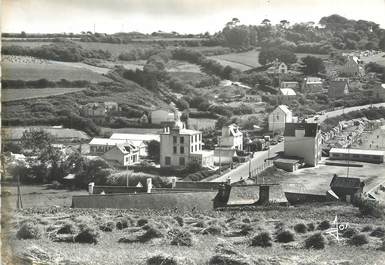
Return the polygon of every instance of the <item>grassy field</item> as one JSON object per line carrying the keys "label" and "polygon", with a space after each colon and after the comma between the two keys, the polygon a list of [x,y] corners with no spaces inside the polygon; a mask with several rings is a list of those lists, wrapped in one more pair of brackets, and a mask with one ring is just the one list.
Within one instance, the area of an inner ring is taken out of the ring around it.
{"label": "grassy field", "polygon": [[[358,209],[346,204],[316,204],[291,207],[271,207],[242,211],[183,212],[176,210],[164,210],[160,211],[148,210],[80,209],[69,209],[71,195],[85,194],[85,191],[52,190],[36,186],[22,186],[25,207],[34,206],[23,210],[15,210],[16,192],[15,188],[3,187],[2,205],[3,217],[2,227],[3,253],[3,264],[18,264],[17,256],[35,260],[35,264],[42,263],[49,264],[67,261],[67,264],[145,264],[149,257],[162,253],[190,259],[194,263],[170,263],[174,264],[262,264],[269,265],[284,264],[288,265],[307,264],[338,264],[333,262],[344,260],[348,264],[360,265],[379,264],[385,256],[381,250],[382,238],[371,236],[371,230],[384,224],[382,219],[370,218],[359,215]],[[362,232],[369,243],[360,246],[352,246],[348,238],[343,238],[338,242],[317,226],[323,221],[332,221],[337,213],[341,222],[348,223],[351,228],[360,231],[366,226],[370,226],[369,231]],[[79,231],[89,226],[97,235],[93,234],[98,244],[74,243],[72,240]],[[325,240],[325,248],[320,250],[306,249],[303,242],[316,232],[322,233]],[[16,233],[25,223],[29,223],[40,232],[40,237],[20,240]],[[262,232],[267,232],[271,235],[270,247],[251,246],[254,236]],[[287,229],[292,236],[293,241],[284,243],[278,241],[278,235]],[[224,259],[233,258],[239,262],[217,263],[210,261],[216,255]],[[66,225],[72,226],[73,230],[64,235],[57,232]],[[305,229],[304,233],[294,231],[295,224],[304,224]],[[175,240],[181,237],[180,232],[185,234],[181,242],[188,245],[174,245]],[[122,220],[127,220],[127,228],[121,229]],[[110,232],[101,227],[110,222]],[[314,232],[309,224],[316,226]],[[118,241],[125,237],[126,243]],[[238,260],[250,260],[243,263]],[[67,242],[59,242],[66,238]],[[222,244],[222,250],[217,247]]]}
{"label": "grassy field", "polygon": [[3,79],[18,80],[35,80],[44,78],[51,81],[60,81],[60,79],[66,79],[71,81],[76,80],[86,80],[92,82],[107,82],[111,80],[106,77],[85,68],[73,67],[63,64],[41,63],[15,63],[3,62],[2,65],[2,71]]}
{"label": "grassy field", "polygon": [[25,99],[40,98],[41,98],[60,95],[70,93],[78,92],[87,89],[85,88],[58,88],[53,88],[31,89],[2,89],[1,95],[1,99],[3,102],[7,102]]}
{"label": "grassy field", "polygon": [[25,47],[29,47],[33,48],[35,47],[39,47],[43,45],[48,45],[52,43],[53,42],[37,41],[2,41],[2,46],[11,46],[13,45]]}
{"label": "grassy field", "polygon": [[361,58],[364,62],[365,64],[370,62],[374,62],[379,64],[385,66],[385,53],[381,53],[371,56],[365,57],[361,57]]}

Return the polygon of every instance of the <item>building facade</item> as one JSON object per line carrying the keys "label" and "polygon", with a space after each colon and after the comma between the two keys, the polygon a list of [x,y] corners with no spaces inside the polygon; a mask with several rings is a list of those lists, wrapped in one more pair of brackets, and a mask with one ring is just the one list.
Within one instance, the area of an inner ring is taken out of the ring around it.
{"label": "building facade", "polygon": [[339,98],[343,97],[348,94],[349,94],[349,87],[347,82],[342,80],[340,81],[330,81],[328,89],[328,97],[331,98]]}
{"label": "building facade", "polygon": [[377,150],[372,150],[354,149],[332,148],[329,153],[329,158],[333,160],[348,160],[364,162],[373,163],[384,163],[384,161],[385,151]]}
{"label": "building facade", "polygon": [[321,159],[322,153],[322,140],[320,126],[316,123],[287,123],[285,127],[284,138],[285,136],[284,147],[284,152],[285,156],[292,157],[296,157],[303,158],[304,164],[311,166],[316,166]]}
{"label": "building facade", "polygon": [[118,162],[121,166],[127,166],[132,165],[139,162],[139,149],[135,146],[132,144],[127,143],[123,144],[118,144],[114,146],[109,150],[103,154],[103,158],[110,161],[114,161]]}
{"label": "building facade", "polygon": [[239,126],[235,124],[233,124],[226,126],[222,127],[222,134],[220,142],[220,146],[223,146],[239,150],[243,150],[243,133],[239,130]]}
{"label": "building facade", "polygon": [[343,66],[340,71],[341,73],[346,75],[349,76],[361,76],[364,74],[364,70],[362,66],[362,61],[357,58],[359,57],[353,56],[348,56],[347,59],[347,61]]}
{"label": "building facade", "polygon": [[273,131],[274,132],[279,131],[283,132],[285,128],[285,124],[293,122],[293,117],[292,113],[288,108],[286,105],[279,105],[274,111],[270,113],[268,117],[269,131]]}
{"label": "building facade", "polygon": [[189,163],[194,162],[198,162],[201,166],[206,167],[213,166],[213,152],[207,151],[202,150],[202,133],[199,131],[187,129],[182,129],[178,127],[171,128],[166,127],[160,135],[160,163],[161,167],[168,167],[178,169],[187,167]]}
{"label": "building facade", "polygon": [[321,78],[317,77],[305,77],[302,86],[302,92],[305,93],[322,93],[323,91],[323,82]]}

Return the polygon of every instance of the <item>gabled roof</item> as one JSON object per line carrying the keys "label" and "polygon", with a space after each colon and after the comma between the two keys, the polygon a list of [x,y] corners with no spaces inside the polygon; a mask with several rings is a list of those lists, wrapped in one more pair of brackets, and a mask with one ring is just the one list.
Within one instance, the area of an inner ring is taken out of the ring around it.
{"label": "gabled roof", "polygon": [[332,180],[329,187],[334,188],[332,187],[337,188],[360,188],[361,186],[361,181],[359,178],[343,177],[339,177],[335,175]]}
{"label": "gabled roof", "polygon": [[138,151],[138,148],[132,144],[126,143],[124,144],[120,144],[116,145],[116,149],[117,148],[124,154],[128,154],[133,152]]}
{"label": "gabled roof", "polygon": [[235,124],[232,124],[228,126],[230,130],[230,135],[235,136],[239,136],[243,135],[242,132],[239,131],[239,127]]}
{"label": "gabled roof", "polygon": [[290,96],[295,96],[296,94],[294,90],[290,88],[281,88],[280,90],[283,95]]}
{"label": "gabled roof", "polygon": [[285,126],[284,136],[295,136],[295,131],[298,130],[305,130],[305,134],[304,137],[316,137],[317,134],[320,130],[320,126],[316,123],[286,123]]}
{"label": "gabled roof", "polygon": [[289,109],[286,105],[280,105],[275,109],[280,109],[284,112],[286,113],[284,114],[290,114],[291,112]]}

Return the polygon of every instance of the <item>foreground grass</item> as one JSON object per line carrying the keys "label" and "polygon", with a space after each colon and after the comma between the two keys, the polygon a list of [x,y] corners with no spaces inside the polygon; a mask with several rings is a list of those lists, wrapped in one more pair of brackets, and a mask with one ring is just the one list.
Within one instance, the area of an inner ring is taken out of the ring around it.
{"label": "foreground grass", "polygon": [[[19,260],[14,257],[37,256],[36,252],[41,252],[40,256],[48,256],[51,262],[71,261],[71,264],[145,264],[147,259],[157,253],[166,253],[175,256],[189,258],[197,264],[208,264],[209,260],[215,253],[216,246],[220,243],[226,242],[233,245],[235,250],[253,258],[264,259],[267,264],[332,264],[331,261],[342,260],[352,261],[347,264],[378,264],[385,259],[385,252],[380,250],[383,238],[370,236],[371,231],[363,232],[370,242],[359,247],[351,246],[348,238],[343,238],[340,242],[336,242],[323,231],[317,229],[318,224],[325,220],[332,221],[337,213],[341,222],[348,222],[349,226],[361,231],[363,227],[368,226],[374,227],[384,226],[383,220],[358,216],[358,209],[345,205],[324,205],[320,204],[289,208],[281,208],[255,209],[251,211],[233,211],[198,213],[172,211],[91,209],[51,208],[34,208],[11,212],[3,222],[3,242],[7,242],[4,247],[9,249],[10,260],[3,259],[4,264],[18,264]],[[95,230],[99,235],[97,244],[89,244],[58,242],[54,240],[61,225],[71,223],[77,230],[85,225]],[[193,242],[192,246],[177,246],[172,244],[168,233],[174,229],[178,229],[192,235]],[[304,244],[305,239],[316,232],[322,232],[327,238],[325,248],[321,250],[305,249]],[[16,235],[21,226],[27,222],[32,223],[42,231],[41,236],[36,239],[18,239]],[[163,235],[142,243],[134,240],[130,243],[120,243],[119,239],[123,237],[133,238],[137,235],[141,235],[151,227]],[[272,240],[272,246],[267,248],[250,246],[251,238],[262,231],[270,233]],[[117,223],[123,219],[128,220],[127,228],[119,229],[114,227],[111,233],[99,230],[100,225],[109,222]],[[287,243],[277,243],[276,236],[280,229],[292,231],[294,235],[294,241]],[[294,226],[299,223],[307,224],[312,223],[316,230],[303,233],[294,233]]]}

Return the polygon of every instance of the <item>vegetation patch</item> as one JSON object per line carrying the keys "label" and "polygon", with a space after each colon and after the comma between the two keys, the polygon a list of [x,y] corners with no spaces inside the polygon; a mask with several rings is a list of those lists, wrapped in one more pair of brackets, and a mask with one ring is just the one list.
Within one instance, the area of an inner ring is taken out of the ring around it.
{"label": "vegetation patch", "polygon": [[349,243],[350,245],[359,246],[366,244],[370,243],[369,242],[368,238],[367,237],[365,234],[358,234],[354,235],[350,238]]}
{"label": "vegetation patch", "polygon": [[383,227],[378,227],[374,229],[370,234],[370,236],[381,238],[381,237],[385,237],[385,228]]}
{"label": "vegetation patch", "polygon": [[267,247],[271,247],[272,245],[272,240],[271,236],[269,232],[262,232],[258,234],[251,239],[251,246]]}
{"label": "vegetation patch", "polygon": [[83,227],[79,233],[74,237],[75,242],[82,243],[97,244],[100,234],[94,229],[90,227]]}
{"label": "vegetation patch", "polygon": [[168,236],[171,237],[170,245],[185,246],[192,246],[193,244],[193,236],[189,231],[183,230],[174,229],[170,231],[169,230]]}
{"label": "vegetation patch", "polygon": [[149,265],[195,265],[195,262],[187,258],[184,258],[173,256],[166,254],[157,254],[147,259],[146,264]]}
{"label": "vegetation patch", "polygon": [[298,233],[306,233],[308,229],[308,227],[303,223],[299,223],[295,225],[294,228],[295,232]]}
{"label": "vegetation patch", "polygon": [[320,233],[317,233],[312,235],[305,240],[305,248],[310,249],[324,249],[326,242],[326,240],[324,236]]}
{"label": "vegetation patch", "polygon": [[19,239],[37,239],[41,238],[42,232],[39,226],[31,222],[27,222],[23,224],[22,225],[17,232],[16,237]]}
{"label": "vegetation patch", "polygon": [[286,230],[279,232],[276,236],[276,240],[281,243],[286,243],[291,242],[295,240],[294,237],[294,233],[288,230]]}

